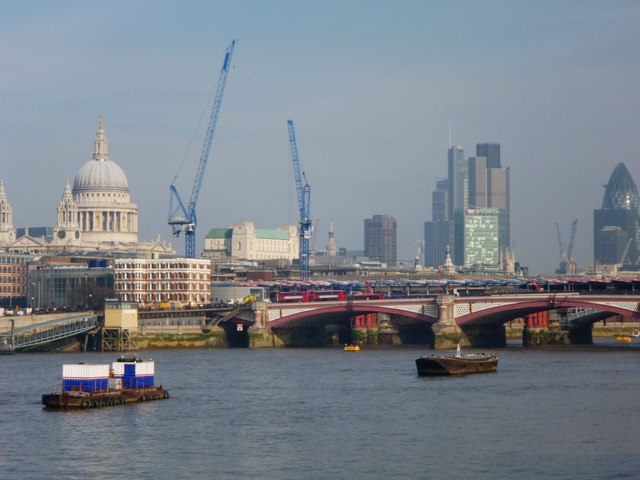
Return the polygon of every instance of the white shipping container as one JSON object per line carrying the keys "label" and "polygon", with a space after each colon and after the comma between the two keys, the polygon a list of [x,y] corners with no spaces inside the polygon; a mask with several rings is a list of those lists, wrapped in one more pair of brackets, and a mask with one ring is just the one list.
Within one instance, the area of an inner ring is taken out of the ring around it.
{"label": "white shipping container", "polygon": [[125,362],[113,362],[112,364],[112,368],[114,372],[114,375],[120,377],[124,375],[124,368]]}
{"label": "white shipping container", "polygon": [[63,364],[63,379],[72,379],[70,378],[81,379],[108,378],[110,365],[109,364]]}
{"label": "white shipping container", "polygon": [[143,375],[154,375],[154,366],[155,362],[153,361],[143,361],[145,362],[140,362],[136,364],[136,368],[135,372],[136,376]]}

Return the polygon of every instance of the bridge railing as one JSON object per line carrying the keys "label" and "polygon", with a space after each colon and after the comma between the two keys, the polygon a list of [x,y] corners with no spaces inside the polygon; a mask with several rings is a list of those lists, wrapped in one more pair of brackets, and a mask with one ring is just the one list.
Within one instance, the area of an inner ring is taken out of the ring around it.
{"label": "bridge railing", "polygon": [[15,350],[36,346],[60,339],[69,337],[92,330],[98,326],[98,318],[94,315],[78,315],[80,316],[66,317],[15,329],[12,337],[11,333],[6,333],[0,336],[0,342],[12,343]]}

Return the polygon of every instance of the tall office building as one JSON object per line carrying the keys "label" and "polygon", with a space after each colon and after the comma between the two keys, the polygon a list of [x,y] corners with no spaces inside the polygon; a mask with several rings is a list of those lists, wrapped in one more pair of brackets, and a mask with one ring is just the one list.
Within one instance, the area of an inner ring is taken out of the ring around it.
{"label": "tall office building", "polygon": [[500,144],[494,143],[476,144],[476,157],[469,157],[469,208],[494,208],[499,209],[499,248],[502,253],[510,247],[510,168],[501,168],[500,157]]}
{"label": "tall office building", "polygon": [[436,189],[432,194],[432,221],[425,222],[425,230],[424,234],[425,244],[425,265],[435,268],[443,263],[445,256],[445,251],[450,239],[449,238],[450,230],[449,225],[449,199],[448,195],[449,187],[449,183],[448,179],[436,181]]}
{"label": "tall office building", "polygon": [[365,219],[364,225],[365,255],[372,259],[376,259],[389,265],[395,265],[397,258],[397,226],[395,218],[387,215],[375,215],[370,219]]}
{"label": "tall office building", "polygon": [[500,148],[500,144],[496,143],[480,143],[476,145],[476,156],[481,156],[487,158],[487,168],[501,168]]}
{"label": "tall office building", "polygon": [[615,168],[605,187],[605,192],[601,209],[594,211],[594,261],[598,264],[637,264],[640,260],[640,205],[637,187],[624,163],[619,163]]}
{"label": "tall office building", "polygon": [[464,266],[469,267],[480,265],[489,265],[496,266],[500,263],[499,236],[498,232],[499,216],[498,209],[492,208],[480,208],[476,209],[468,209],[464,215],[463,243],[464,257]]}
{"label": "tall office building", "polygon": [[449,199],[449,244],[451,248],[451,254],[454,264],[461,265],[464,260],[464,252],[460,250],[460,245],[459,240],[461,233],[455,226],[460,224],[455,221],[456,216],[463,215],[468,206],[468,163],[464,155],[464,149],[458,145],[453,145],[448,149]]}
{"label": "tall office building", "polygon": [[469,201],[468,199],[469,208],[487,208],[489,202],[488,193],[489,195],[488,182],[487,157],[477,156],[475,157],[470,157],[468,161],[469,165]]}

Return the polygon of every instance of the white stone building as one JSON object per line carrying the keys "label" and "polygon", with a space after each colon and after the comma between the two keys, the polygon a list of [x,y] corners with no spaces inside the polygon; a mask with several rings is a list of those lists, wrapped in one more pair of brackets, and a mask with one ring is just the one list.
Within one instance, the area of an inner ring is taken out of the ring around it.
{"label": "white stone building", "polygon": [[252,222],[244,221],[232,224],[229,228],[215,228],[210,230],[206,237],[202,256],[213,259],[249,261],[270,261],[283,260],[290,263],[299,258],[299,244],[298,231],[296,225],[279,226],[274,229],[256,228]]}
{"label": "white stone building", "polygon": [[114,288],[120,300],[141,303],[173,302],[197,304],[203,304],[210,303],[211,299],[210,295],[211,281],[210,260],[204,259],[177,258],[171,259],[129,259],[114,259]]}

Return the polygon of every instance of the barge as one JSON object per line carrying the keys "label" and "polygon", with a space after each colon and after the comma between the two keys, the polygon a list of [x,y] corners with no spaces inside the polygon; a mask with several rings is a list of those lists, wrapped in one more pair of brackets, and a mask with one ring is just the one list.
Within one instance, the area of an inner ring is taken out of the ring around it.
{"label": "barge", "polygon": [[168,399],[170,394],[162,385],[154,387],[154,364],[153,360],[143,361],[136,356],[122,356],[111,364],[69,364],[63,365],[62,391],[42,394],[42,403],[46,409],[64,410],[69,409],[86,409],[120,405],[153,400]]}
{"label": "barge", "polygon": [[495,372],[497,370],[498,358],[496,355],[484,353],[462,355],[458,344],[456,356],[443,356],[433,355],[416,359],[416,365],[419,376],[446,375],[461,375],[465,374]]}

